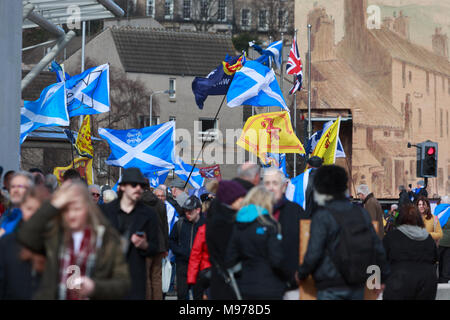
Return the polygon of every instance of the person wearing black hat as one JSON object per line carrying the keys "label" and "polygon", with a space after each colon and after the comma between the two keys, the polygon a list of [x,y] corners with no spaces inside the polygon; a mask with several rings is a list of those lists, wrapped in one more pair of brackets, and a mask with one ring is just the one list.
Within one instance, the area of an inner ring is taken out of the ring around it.
{"label": "person wearing black hat", "polygon": [[182,207],[185,216],[180,218],[175,224],[169,238],[169,245],[175,256],[176,262],[176,274],[177,294],[178,300],[188,300],[189,288],[187,282],[187,274],[189,259],[194,240],[199,227],[203,225],[205,221],[201,213],[201,200],[192,194],[184,203]]}
{"label": "person wearing black hat", "polygon": [[317,170],[316,169],[320,168],[322,166],[323,162],[322,158],[321,158],[317,156],[312,156],[314,157],[309,158],[307,162],[307,169],[311,169],[309,175],[307,187],[305,194],[306,203],[305,206],[305,213],[306,217],[310,218],[317,208],[318,207],[316,203],[314,201],[313,194],[314,178]]}
{"label": "person wearing black hat", "polygon": [[139,168],[127,168],[124,172],[119,184],[118,193],[119,198],[107,204],[101,205],[101,209],[112,225],[115,227],[122,237],[123,249],[129,267],[132,283],[130,295],[126,298],[134,300],[144,300],[146,297],[146,283],[147,277],[146,262],[146,258],[153,256],[159,252],[158,235],[159,222],[156,213],[142,202],[141,198],[147,183]]}

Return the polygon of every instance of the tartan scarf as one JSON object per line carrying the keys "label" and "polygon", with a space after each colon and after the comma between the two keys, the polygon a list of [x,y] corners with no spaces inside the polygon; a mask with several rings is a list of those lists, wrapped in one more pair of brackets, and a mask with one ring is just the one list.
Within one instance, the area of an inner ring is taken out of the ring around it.
{"label": "tartan scarf", "polygon": [[79,289],[66,287],[73,285],[74,275],[83,276],[90,276],[92,266],[91,266],[95,253],[92,229],[88,228],[83,231],[83,236],[80,247],[79,252],[75,255],[74,246],[74,242],[71,234],[67,247],[64,243],[61,247],[59,255],[60,276],[59,291],[59,299],[64,300],[80,300]]}

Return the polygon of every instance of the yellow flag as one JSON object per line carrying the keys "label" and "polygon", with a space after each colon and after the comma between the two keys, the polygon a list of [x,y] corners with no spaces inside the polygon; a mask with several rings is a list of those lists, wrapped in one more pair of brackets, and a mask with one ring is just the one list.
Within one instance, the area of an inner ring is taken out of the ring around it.
{"label": "yellow flag", "polygon": [[88,115],[84,117],[82,125],[79,130],[75,146],[79,155],[83,157],[93,158],[93,148],[91,139],[90,116],[91,115]]}
{"label": "yellow flag", "polygon": [[73,168],[78,171],[83,179],[85,179],[88,184],[89,185],[93,184],[93,172],[92,165],[93,159],[86,158],[82,157],[84,158],[76,158],[73,163],[66,167],[55,167],[53,173],[57,178],[59,185],[62,181],[62,177],[66,171]]}
{"label": "yellow flag", "polygon": [[317,156],[323,159],[323,165],[330,165],[335,163],[336,149],[339,135],[340,123],[340,116],[324,133],[323,133],[314,150],[311,156]]}
{"label": "yellow flag", "polygon": [[303,147],[292,128],[291,121],[288,111],[282,111],[280,112],[275,112],[258,114],[249,118],[244,125],[243,132],[236,144],[248,151],[253,153],[261,158],[265,157],[266,153],[297,153],[304,154],[305,152]]}

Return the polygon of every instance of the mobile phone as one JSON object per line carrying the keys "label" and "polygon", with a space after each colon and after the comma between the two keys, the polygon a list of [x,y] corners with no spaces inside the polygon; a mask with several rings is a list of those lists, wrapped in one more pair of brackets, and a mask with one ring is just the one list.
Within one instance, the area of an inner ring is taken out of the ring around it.
{"label": "mobile phone", "polygon": [[145,233],[146,232],[140,231],[135,232],[136,235],[140,237],[144,237]]}

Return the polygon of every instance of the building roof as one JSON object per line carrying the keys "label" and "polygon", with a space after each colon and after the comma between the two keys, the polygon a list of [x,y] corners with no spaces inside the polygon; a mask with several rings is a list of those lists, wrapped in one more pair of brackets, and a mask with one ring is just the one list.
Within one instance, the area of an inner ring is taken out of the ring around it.
{"label": "building roof", "polygon": [[389,140],[377,140],[376,143],[380,145],[382,149],[390,155],[398,157],[412,157],[416,156],[416,149],[414,148],[408,148],[407,146],[406,139],[405,141]]}
{"label": "building roof", "polygon": [[373,29],[369,31],[379,43],[394,58],[423,68],[427,70],[443,73],[450,76],[450,63],[447,58],[442,57],[419,45],[413,43],[390,30],[383,28],[379,29]]}
{"label": "building roof", "polygon": [[232,43],[230,35],[222,35],[205,33],[189,32],[182,32],[145,28],[134,28],[126,27],[124,28],[111,28],[112,35],[117,48],[120,59],[126,72],[177,75],[205,76],[220,63],[224,59],[226,54],[235,55],[235,50]]}
{"label": "building roof", "polygon": [[313,62],[313,67],[321,81],[313,81],[313,87],[318,87],[318,96],[320,101],[317,105],[317,109],[348,109],[352,110],[353,123],[356,125],[362,125],[376,127],[383,127],[395,129],[403,129],[403,121],[401,115],[390,103],[390,102],[364,81],[344,62],[337,60],[330,60],[328,61]]}

